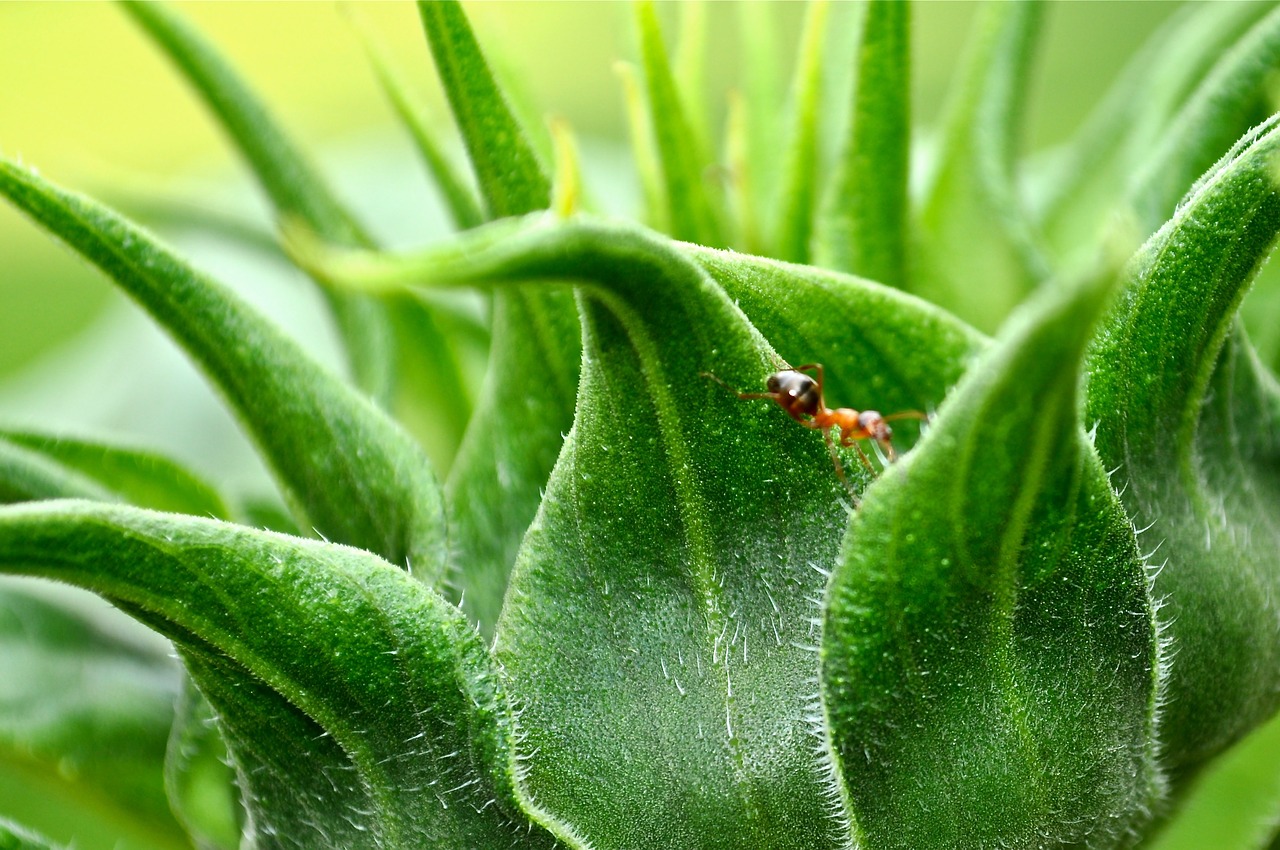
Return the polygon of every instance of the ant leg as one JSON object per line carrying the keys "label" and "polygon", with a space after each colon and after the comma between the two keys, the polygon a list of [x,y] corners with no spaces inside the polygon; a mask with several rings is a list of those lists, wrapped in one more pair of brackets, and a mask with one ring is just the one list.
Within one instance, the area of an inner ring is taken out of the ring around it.
{"label": "ant leg", "polygon": [[829,428],[823,428],[822,433],[838,477],[850,496],[854,507],[857,508],[860,504],[860,500],[852,485],[846,475],[842,463],[836,450],[835,444],[831,436]]}
{"label": "ant leg", "polygon": [[[875,478],[878,474],[864,451],[856,441],[851,441],[848,445],[852,446],[857,453],[862,463]],[[890,456],[892,460],[892,449],[890,449]]]}
{"label": "ant leg", "polygon": [[751,399],[765,399],[776,400],[776,394],[770,393],[744,393],[737,390],[725,381],[714,374],[709,372],[699,372],[700,377],[709,378],[718,383],[733,393],[740,399],[748,400]]}

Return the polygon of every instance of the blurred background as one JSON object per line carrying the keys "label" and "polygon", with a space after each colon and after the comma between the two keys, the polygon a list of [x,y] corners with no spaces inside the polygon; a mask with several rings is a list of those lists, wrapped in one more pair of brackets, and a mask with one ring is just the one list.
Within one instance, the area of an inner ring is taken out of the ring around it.
{"label": "blurred background", "polygon": [[[268,248],[237,247],[183,225],[186,218],[215,216],[271,231],[269,217],[217,127],[157,49],[112,4],[0,2],[0,153],[18,158],[58,182],[101,198],[160,228],[201,266],[246,295],[335,366],[332,330],[305,282]],[[102,278],[5,205],[0,203],[0,422],[103,432],[168,451],[211,478],[241,491],[267,487],[265,476],[222,408],[181,355]],[[177,3],[225,53],[317,160],[344,197],[393,245],[419,245],[447,231],[439,204],[371,72],[350,18],[359,15],[376,30],[431,115],[448,122],[412,4],[264,3]],[[629,5],[610,3],[491,3],[467,5],[482,44],[537,112],[565,117],[580,136],[589,191],[613,212],[636,213],[640,197],[628,165],[626,117],[614,61],[635,58]],[[1126,59],[1177,5],[1161,2],[1059,3],[1047,7],[1045,41],[1032,85],[1024,151],[1049,151],[1081,123]],[[1273,723],[1229,764],[1193,815],[1204,823],[1167,839],[1161,850],[1231,845],[1223,837],[1243,825],[1231,805],[1251,795],[1263,801],[1280,800],[1280,789],[1264,777],[1280,749],[1280,725]],[[916,4],[914,39],[916,127],[926,134],[937,122],[975,6],[962,2]],[[744,76],[733,4],[710,4],[707,101],[716,108],[711,127],[723,121],[724,94]],[[788,78],[803,14],[800,4],[777,4],[778,67]],[[675,42],[677,9],[664,3],[669,44]],[[838,9],[832,23],[850,20]]]}

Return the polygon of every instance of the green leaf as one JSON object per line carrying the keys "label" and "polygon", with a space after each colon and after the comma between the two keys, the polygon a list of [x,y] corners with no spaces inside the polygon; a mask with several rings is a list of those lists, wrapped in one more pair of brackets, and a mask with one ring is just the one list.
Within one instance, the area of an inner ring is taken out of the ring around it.
{"label": "green leaf", "polygon": [[642,0],[635,5],[650,120],[656,141],[665,196],[665,217],[674,238],[700,244],[717,246],[723,243],[723,227],[718,209],[704,175],[709,159],[690,122],[680,98],[653,2]]}
{"label": "green leaf", "polygon": [[56,579],[93,590],[173,640],[196,683],[217,712],[245,797],[253,846],[268,848],[497,848],[510,846],[519,835],[523,847],[552,847],[551,838],[520,816],[510,747],[511,713],[499,674],[478,635],[457,609],[406,573],[365,552],[216,522],[86,502],[64,501],[0,509],[0,569]]}
{"label": "green leaf", "polygon": [[35,835],[13,823],[0,818],[0,850],[55,850],[55,845],[43,838]]}
{"label": "green leaf", "polygon": [[131,639],[103,630],[81,612],[5,585],[0,591],[0,791],[0,811],[84,847],[187,848],[184,832],[170,814],[162,780],[162,764],[180,673],[163,648],[142,647]]}
{"label": "green leaf", "polygon": [[198,850],[234,850],[239,847],[244,819],[226,746],[217,730],[215,713],[188,677],[184,677],[165,759],[165,786],[173,813],[180,821]]}
{"label": "green leaf", "polygon": [[1082,351],[1109,288],[1094,283],[1016,315],[995,346],[950,395],[919,445],[870,487],[850,527],[827,593],[822,643],[822,702],[842,801],[859,847],[900,848],[1115,846],[1123,836],[1144,823],[1161,791],[1155,731],[1159,662],[1154,605],[1129,523],[1078,423],[1077,386]]}
{"label": "green leaf", "polygon": [[808,6],[793,88],[793,107],[792,136],[786,156],[778,222],[777,258],[788,261],[803,262],[809,260],[817,194],[819,114],[822,102],[824,50],[829,4],[825,2],[815,2]]}
{"label": "green leaf", "polygon": [[1280,9],[1275,9],[1230,46],[1209,71],[1161,135],[1158,147],[1144,157],[1141,168],[1134,176],[1133,202],[1139,232],[1147,233],[1157,228],[1170,216],[1189,185],[1229,149],[1240,134],[1271,109],[1265,102],[1266,87],[1273,82],[1280,63]]}
{"label": "green leaf", "polygon": [[985,3],[974,22],[975,32],[963,73],[957,82],[929,187],[916,217],[915,260],[910,289],[983,329],[991,329],[1029,292],[1048,276],[1048,270],[1017,193],[1015,172],[1016,134],[1024,104],[1033,44],[1040,28],[1041,4],[1022,1]]}
{"label": "green leaf", "polygon": [[[1106,229],[1115,227],[1115,208],[1131,191],[1133,176],[1144,168],[1178,110],[1213,65],[1271,8],[1266,3],[1208,3],[1187,5],[1160,27],[1133,57],[1081,129],[1043,174],[1037,214],[1047,247],[1063,261],[1084,250],[1086,262],[1094,261],[1091,252]],[[1163,222],[1154,221],[1149,231]],[[1186,190],[1185,182],[1176,191]]]}
{"label": "green leaf", "polygon": [[116,497],[110,490],[86,476],[36,451],[0,437],[0,504],[53,498],[72,497],[110,501]]}
{"label": "green leaf", "polygon": [[1269,637],[1280,614],[1275,552],[1280,545],[1280,491],[1275,482],[1280,463],[1280,404],[1274,378],[1266,373],[1242,338],[1223,347],[1243,293],[1280,232],[1280,200],[1275,183],[1280,127],[1275,118],[1242,139],[1191,191],[1174,217],[1136,255],[1124,297],[1102,327],[1088,362],[1087,418],[1097,424],[1097,446],[1139,528],[1143,545],[1167,559],[1154,584],[1177,656],[1169,675],[1162,730],[1167,765],[1183,772],[1217,752],[1275,711],[1280,701],[1280,644]]}
{"label": "green leaf", "polygon": [[423,453],[399,427],[353,390],[313,362],[299,346],[227,290],[197,272],[151,236],[88,198],[62,190],[26,169],[0,159],[0,193],[104,271],[155,317],[209,375],[255,440],[288,499],[322,535],[380,553],[394,563],[412,565],[428,582],[440,577],[445,560],[443,509],[438,489]]}
{"label": "green leaf", "polygon": [[872,0],[865,8],[857,65],[851,127],[818,224],[817,257],[821,265],[857,274],[900,288],[907,284],[908,193],[911,128],[909,3]]}
{"label": "green leaf", "polygon": [[1207,768],[1192,787],[1176,812],[1150,844],[1150,850],[1199,850],[1208,846],[1225,850],[1260,850],[1269,846],[1280,815],[1280,715],[1256,730]]}
{"label": "green leaf", "polygon": [[418,7],[438,73],[460,129],[490,217],[510,216],[545,208],[550,199],[550,183],[524,131],[511,111],[482,53],[460,5],[453,0],[441,2],[420,2]]}
{"label": "green leaf", "polygon": [[[354,245],[370,245],[370,240],[298,147],[290,139],[253,92],[222,56],[174,10],[159,3],[122,0],[122,5],[177,66],[206,103],[245,158],[281,218],[297,217],[332,241]],[[391,360],[393,344],[380,306],[369,300],[326,291],[326,297],[343,337],[358,384],[376,398],[386,397],[392,386]]]}
{"label": "green leaf", "polygon": [[[452,582],[460,587],[469,611],[487,631],[495,624],[515,550],[535,513],[545,482],[571,422],[579,359],[578,326],[575,308],[566,293],[500,292],[494,298],[491,359],[473,415],[446,484],[452,532]],[[491,216],[510,216],[548,207],[551,187],[523,130],[498,86],[458,3],[420,3],[419,8],[434,60]]]}
{"label": "green leaf", "polygon": [[[92,498],[111,501],[124,501],[137,506],[201,516],[228,518],[230,513],[220,495],[208,484],[173,460],[148,451],[112,445],[104,442],[43,433],[0,429],[0,458],[5,457],[5,445],[16,447],[60,467],[69,480],[69,486],[46,493],[44,498]],[[88,487],[74,486],[76,478],[88,482]]]}
{"label": "green leaf", "polygon": [[379,83],[401,122],[409,132],[429,173],[444,199],[446,207],[456,227],[466,229],[476,226],[484,220],[479,203],[462,175],[445,154],[430,121],[423,113],[398,70],[394,68],[385,48],[362,17],[351,12]]}

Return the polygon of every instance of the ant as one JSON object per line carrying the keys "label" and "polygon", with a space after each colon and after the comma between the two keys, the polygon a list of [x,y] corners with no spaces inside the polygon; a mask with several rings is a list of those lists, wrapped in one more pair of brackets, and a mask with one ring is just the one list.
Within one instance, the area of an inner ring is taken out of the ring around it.
{"label": "ant", "polygon": [[[741,399],[769,399],[775,402],[791,417],[805,427],[821,431],[841,481],[853,494],[836,451],[831,431],[838,428],[840,432],[839,442],[841,446],[854,448],[863,465],[875,476],[876,470],[857,440],[871,440],[879,447],[890,463],[897,459],[891,440],[892,431],[888,423],[896,419],[906,418],[927,419],[925,415],[916,411],[901,412],[886,416],[875,410],[858,411],[848,408],[827,408],[823,396],[824,373],[822,364],[814,363],[777,371],[767,377],[766,392],[739,392],[714,374],[702,373],[733,392]],[[816,379],[805,372],[816,371]]]}

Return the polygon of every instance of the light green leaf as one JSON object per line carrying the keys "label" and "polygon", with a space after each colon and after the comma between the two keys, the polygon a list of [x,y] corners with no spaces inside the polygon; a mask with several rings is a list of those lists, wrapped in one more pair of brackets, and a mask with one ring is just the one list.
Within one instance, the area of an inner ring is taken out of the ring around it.
{"label": "light green leaf", "polygon": [[[226,519],[231,515],[220,495],[207,483],[174,461],[149,451],[112,445],[104,442],[36,432],[0,429],[0,458],[5,457],[6,444],[23,450],[61,468],[68,479],[68,486],[43,494],[45,498],[90,498],[112,501],[121,500],[140,507]],[[88,482],[87,486],[75,486],[75,480]],[[15,498],[0,501],[22,501]]]}
{"label": "light green leaf", "polygon": [[[122,0],[122,6],[165,52],[201,96],[245,158],[281,218],[299,217],[317,232],[337,243],[369,246],[370,240],[298,147],[289,138],[254,93],[222,56],[175,11],[161,3]],[[393,385],[391,338],[380,306],[372,301],[344,294],[325,292],[325,296],[340,328],[359,385],[376,398],[387,398]]]}
{"label": "light green leaf", "polygon": [[1076,387],[1083,348],[1109,288],[1095,283],[1016,315],[989,354],[968,372],[917,447],[870,487],[850,527],[827,593],[822,645],[822,702],[840,792],[857,846],[919,850],[934,848],[1114,846],[1146,820],[1161,791],[1155,730],[1159,664],[1154,606],[1131,527],[1079,425]]}
{"label": "light green leaf", "polygon": [[19,815],[32,826],[86,848],[126,847],[177,850],[188,846],[183,830],[170,814],[162,780],[162,764],[180,673],[164,649],[146,648],[119,635],[108,633],[73,609],[7,586],[0,590],[0,791],[0,814]]}
{"label": "light green leaf", "polygon": [[1280,9],[1274,9],[1243,36],[1234,41],[1208,72],[1161,135],[1156,149],[1147,153],[1133,177],[1133,203],[1139,231],[1146,233],[1158,228],[1174,211],[1175,205],[1198,177],[1229,149],[1240,134],[1271,109],[1264,101],[1266,89],[1280,69]]}
{"label": "light green leaf", "polygon": [[990,330],[1049,273],[1016,189],[1017,132],[1024,104],[1033,46],[1039,29],[1041,4],[1028,0],[985,3],[974,22],[975,31],[962,75],[958,79],[928,188],[916,216],[915,262],[910,289],[982,329]]}
{"label": "light green leaf", "polygon": [[785,261],[805,262],[809,259],[817,195],[819,118],[823,92],[824,43],[826,35],[829,4],[820,0],[809,5],[792,89],[793,109],[791,139],[786,155],[780,199],[776,256]]}
{"label": "light green leaf", "polygon": [[1272,714],[1280,703],[1280,646],[1274,626],[1280,619],[1280,576],[1274,556],[1280,545],[1280,489],[1276,485],[1280,459],[1280,391],[1241,337],[1224,346],[1241,298],[1280,230],[1280,201],[1275,182],[1280,130],[1275,118],[1240,141],[1191,191],[1174,217],[1136,255],[1123,299],[1101,328],[1088,363],[1087,421],[1097,423],[1097,447],[1139,529],[1143,546],[1165,562],[1154,583],[1177,658],[1169,674],[1161,735],[1169,768],[1186,773]]}
{"label": "light green leaf", "polygon": [[115,500],[115,494],[94,480],[62,464],[40,452],[0,437],[0,504],[54,498],[72,497],[110,501]]}
{"label": "light green leaf", "polygon": [[151,236],[95,202],[57,187],[24,168],[0,159],[0,193],[104,271],[155,317],[209,375],[255,440],[288,499],[321,534],[380,553],[395,563],[412,565],[428,582],[440,577],[445,559],[443,510],[439,491],[423,453],[400,428],[353,390],[309,359],[299,346],[227,290],[197,272]]}
{"label": "light green leaf", "polygon": [[390,56],[371,28],[362,17],[352,12],[354,19],[379,83],[400,120],[412,137],[432,179],[442,195],[447,209],[456,227],[467,230],[485,220],[478,200],[462,175],[445,154],[431,122],[423,113],[398,70],[393,67]]}
{"label": "light green leaf", "polygon": [[165,788],[174,814],[180,821],[198,850],[234,850],[239,847],[244,825],[244,816],[226,746],[217,730],[215,713],[188,677],[184,677],[183,686],[177,701],[176,714],[168,743],[165,762]]}
{"label": "light green leaf", "polygon": [[510,746],[511,712],[497,671],[480,638],[458,610],[404,572],[366,552],[217,522],[86,502],[61,501],[0,508],[0,570],[55,579],[93,590],[174,641],[194,680],[216,711],[244,792],[252,846],[264,848],[506,848],[519,838],[524,847],[552,847],[551,839],[520,816]]}
{"label": "light green leaf", "polygon": [[[1044,172],[1036,210],[1046,245],[1061,260],[1090,261],[1099,238],[1108,228],[1116,228],[1115,209],[1131,188],[1133,178],[1159,144],[1174,115],[1209,70],[1271,6],[1265,3],[1204,3],[1186,5],[1154,33],[1130,61],[1079,132]],[[1151,230],[1163,222],[1154,221]],[[1186,182],[1176,190],[1185,191]]]}
{"label": "light green leaf", "polygon": [[56,850],[55,845],[43,838],[35,835],[13,823],[0,818],[0,850]]}
{"label": "light green leaf", "polygon": [[710,158],[690,123],[678,91],[654,5],[647,0],[642,0],[635,5],[650,120],[660,161],[665,197],[666,220],[673,238],[716,247],[723,243],[723,225],[720,212],[704,174]]}
{"label": "light green leaf", "polygon": [[861,275],[897,287],[907,286],[908,204],[909,163],[911,146],[910,49],[910,4],[904,0],[872,0],[865,6],[858,56],[851,125],[818,225],[817,259],[821,265]]}
{"label": "light green leaf", "polygon": [[1226,850],[1262,850],[1269,847],[1280,817],[1280,715],[1253,732],[1203,771],[1168,824],[1164,825],[1149,846],[1150,850],[1199,850],[1210,847]]}

